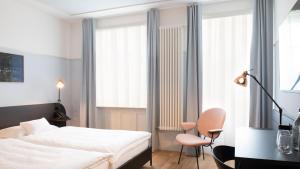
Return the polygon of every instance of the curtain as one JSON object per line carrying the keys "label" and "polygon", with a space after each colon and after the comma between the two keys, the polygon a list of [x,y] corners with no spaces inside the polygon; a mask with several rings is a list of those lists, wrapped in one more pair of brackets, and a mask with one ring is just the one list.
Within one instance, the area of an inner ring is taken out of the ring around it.
{"label": "curtain", "polygon": [[201,7],[197,4],[193,4],[187,7],[187,50],[186,65],[185,74],[184,95],[183,104],[184,120],[191,121],[196,121],[200,114],[202,109],[202,14]]}
{"label": "curtain", "polygon": [[146,51],[147,45],[146,47],[147,39],[146,24],[139,24],[141,25],[123,26],[108,28],[98,29],[96,33],[96,40],[97,44],[96,51],[96,71],[97,75],[96,80],[96,85],[97,89],[96,100],[97,107],[112,107],[135,108],[146,108],[147,91],[146,86]]}
{"label": "curtain", "polygon": [[[254,0],[253,23],[252,46],[251,45],[250,68],[254,70],[250,72],[257,77],[257,78],[267,90],[271,95],[273,92],[273,0]],[[252,78],[250,81],[250,119],[249,123],[250,127],[259,128],[272,128],[272,102],[256,82]]]}
{"label": "curtain", "polygon": [[222,108],[227,112],[224,127],[224,131],[220,138],[216,140],[216,144],[222,144],[234,146],[235,129],[239,127],[247,127],[249,119],[249,89],[237,85],[232,81],[242,72],[249,69],[250,56],[251,36],[252,20],[251,15],[244,14],[246,15],[241,15],[222,17],[203,19],[203,45],[203,110],[204,110],[214,107],[218,107]]}
{"label": "curtain", "polygon": [[84,19],[82,22],[83,43],[82,68],[82,85],[80,110],[81,116],[81,126],[94,127],[95,127],[95,123],[96,103],[96,96],[95,65],[96,62],[95,57],[95,21],[92,19]]}
{"label": "curtain", "polygon": [[159,15],[159,11],[156,9],[151,9],[147,14],[147,70],[148,68],[147,75],[147,115],[148,129],[152,134],[152,146],[154,150],[158,148],[158,135],[156,129],[157,126],[158,128],[159,116],[159,105],[160,101],[159,92],[159,22],[160,24]]}

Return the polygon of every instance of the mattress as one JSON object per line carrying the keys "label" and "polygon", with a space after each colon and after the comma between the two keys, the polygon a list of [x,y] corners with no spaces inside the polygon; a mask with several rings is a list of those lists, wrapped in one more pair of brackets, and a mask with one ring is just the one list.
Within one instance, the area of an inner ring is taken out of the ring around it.
{"label": "mattress", "polygon": [[111,155],[109,154],[72,149],[66,148],[61,148],[38,145],[30,143],[15,139],[0,139],[0,168],[3,169],[42,169],[80,169],[111,169],[110,160]]}
{"label": "mattress", "polygon": [[149,147],[149,140],[145,140],[136,145],[135,146],[134,148],[128,150],[121,153],[116,156],[119,158],[115,158],[113,162],[113,168],[117,168],[121,166],[131,159],[145,150]]}
{"label": "mattress", "polygon": [[108,161],[105,161],[101,163],[97,163],[93,164],[86,169],[112,169],[112,167],[111,163],[107,160]]}
{"label": "mattress", "polygon": [[137,155],[148,147],[151,134],[147,132],[141,131],[112,130],[96,129],[76,127],[70,127],[68,126],[37,134],[26,136],[21,138],[22,140],[37,144],[48,145],[46,146],[64,147],[78,149],[88,151],[92,151],[106,153],[111,153],[113,157],[111,161],[114,169],[120,166],[130,159]]}

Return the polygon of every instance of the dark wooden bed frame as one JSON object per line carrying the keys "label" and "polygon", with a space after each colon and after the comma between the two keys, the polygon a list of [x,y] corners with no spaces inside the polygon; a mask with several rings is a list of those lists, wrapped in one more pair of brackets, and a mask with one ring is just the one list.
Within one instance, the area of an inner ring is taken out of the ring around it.
{"label": "dark wooden bed frame", "polygon": [[[20,122],[33,120],[45,117],[51,124],[59,126],[59,127],[66,126],[65,122],[56,123],[54,120],[56,116],[55,112],[58,110],[63,113],[66,114],[66,113],[65,109],[63,105],[59,103],[48,103],[46,104],[27,105],[19,106],[0,107],[0,129],[19,125]],[[139,169],[144,166],[149,161],[151,166],[152,164],[152,148],[150,145],[148,148],[122,165],[117,169]]]}

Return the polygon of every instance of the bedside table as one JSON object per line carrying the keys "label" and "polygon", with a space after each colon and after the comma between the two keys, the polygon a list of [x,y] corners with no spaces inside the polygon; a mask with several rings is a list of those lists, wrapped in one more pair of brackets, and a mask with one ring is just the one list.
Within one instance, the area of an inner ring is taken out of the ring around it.
{"label": "bedside table", "polygon": [[59,127],[65,127],[66,125],[66,120],[58,120],[54,119],[49,121],[51,125],[53,125]]}
{"label": "bedside table", "polygon": [[66,115],[66,111],[64,107],[61,103],[56,103],[55,107],[54,114],[53,118],[50,121],[49,119],[50,124],[54,125],[58,127],[62,127],[66,126],[66,122],[69,120],[71,120],[71,118],[70,118]]}

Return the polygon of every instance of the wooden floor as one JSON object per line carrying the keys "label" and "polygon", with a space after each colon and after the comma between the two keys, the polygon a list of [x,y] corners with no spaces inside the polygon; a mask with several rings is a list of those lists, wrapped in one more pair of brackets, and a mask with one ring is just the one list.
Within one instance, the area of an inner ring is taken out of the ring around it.
{"label": "wooden floor", "polygon": [[[153,153],[153,165],[151,168],[148,164],[144,167],[141,169],[197,169],[196,160],[196,158],[192,156],[187,156],[183,154],[179,165],[177,164],[179,156],[178,152],[159,151]],[[209,155],[205,153],[205,159],[204,161],[202,157],[203,156],[199,157],[199,168],[202,169],[217,169],[217,167],[215,163],[213,158]]]}

